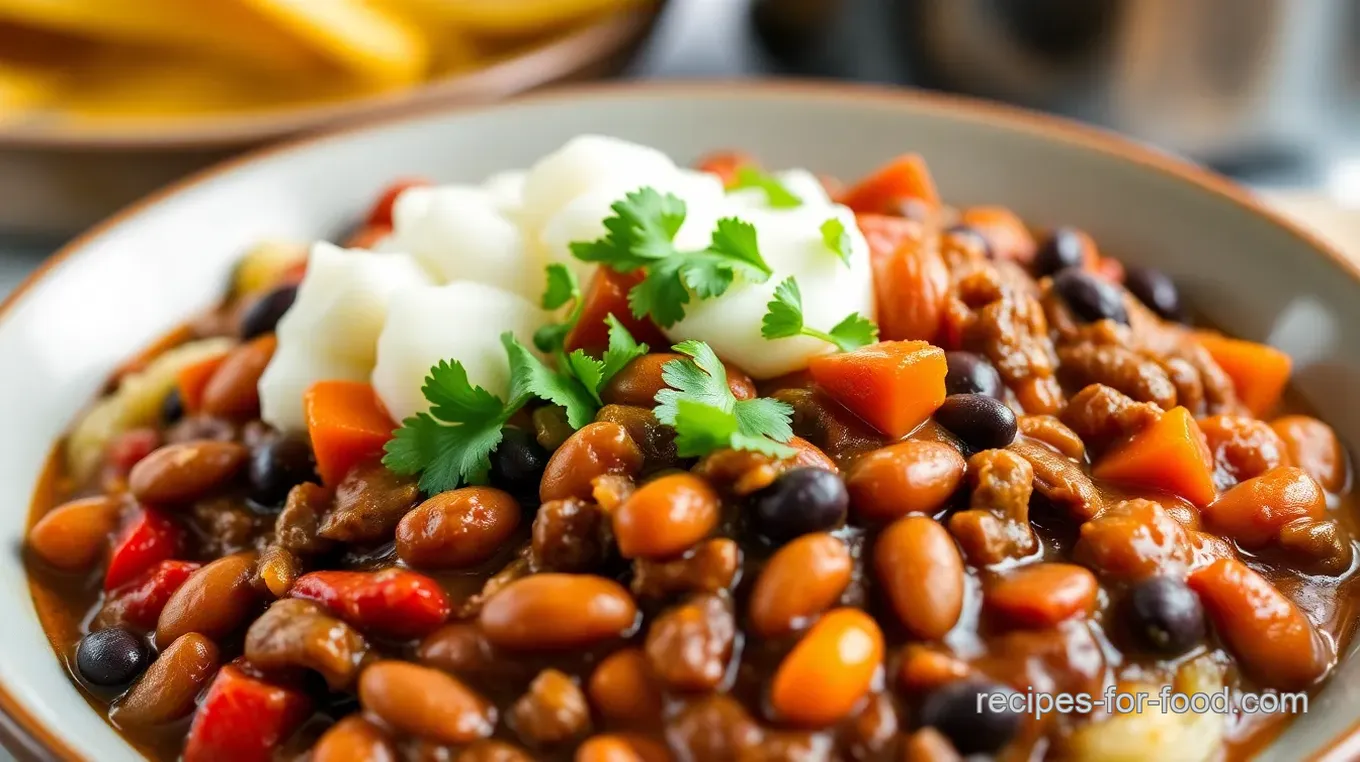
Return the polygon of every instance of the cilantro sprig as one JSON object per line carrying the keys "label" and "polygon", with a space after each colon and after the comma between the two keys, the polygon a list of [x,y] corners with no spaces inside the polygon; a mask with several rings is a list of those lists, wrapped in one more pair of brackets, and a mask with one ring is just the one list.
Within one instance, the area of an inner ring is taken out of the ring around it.
{"label": "cilantro sprig", "polygon": [[546,271],[546,287],[540,301],[540,306],[545,310],[556,310],[575,300],[575,305],[571,314],[566,321],[559,323],[550,323],[539,328],[533,336],[534,345],[542,352],[551,353],[562,347],[570,330],[580,319],[584,306],[584,302],[579,282],[574,272],[561,263],[548,264]]}
{"label": "cilantro sprig", "polygon": [[853,312],[827,332],[805,326],[801,293],[795,278],[789,277],[776,286],[774,297],[767,305],[767,312],[762,321],[761,335],[768,340],[803,335],[817,338],[835,345],[842,351],[850,351],[878,341],[878,327],[874,322]]}
{"label": "cilantro sprig", "polygon": [[726,370],[710,346],[704,342],[689,340],[675,345],[673,349],[689,358],[672,360],[662,366],[662,377],[668,388],[657,392],[655,414],[660,422],[675,429],[677,452],[682,457],[694,457],[722,448],[756,451],[780,458],[792,456],[796,451],[786,444],[793,436],[791,421],[793,410],[788,404],[772,399],[736,400],[728,385]]}
{"label": "cilantro sprig", "polygon": [[781,182],[775,177],[753,167],[743,166],[737,170],[735,180],[729,190],[733,191],[754,188],[764,191],[768,205],[772,208],[796,208],[802,205],[802,200],[794,194]]}
{"label": "cilantro sprig", "polygon": [[760,254],[754,226],[735,218],[723,218],[718,221],[708,247],[698,250],[682,250],[675,246],[673,239],[686,218],[687,210],[684,201],[672,194],[662,194],[650,187],[643,187],[611,205],[614,215],[603,220],[607,235],[592,242],[574,242],[569,246],[574,257],[586,262],[602,264],[623,273],[645,270],[645,278],[628,292],[630,310],[639,318],[650,316],[661,327],[670,327],[683,318],[692,292],[702,300],[721,296],[739,275],[753,282],[764,283],[773,272]]}
{"label": "cilantro sprig", "polygon": [[823,242],[828,250],[839,257],[846,265],[850,266],[852,248],[851,241],[844,224],[839,218],[832,217],[826,220],[820,227]]}
{"label": "cilantro sprig", "polygon": [[502,440],[502,430],[508,420],[532,398],[536,397],[564,407],[569,425],[577,429],[592,421],[601,404],[600,391],[611,378],[633,359],[647,353],[647,345],[637,343],[622,324],[609,315],[609,346],[602,359],[592,358],[579,349],[567,356],[558,349],[556,370],[542,361],[510,332],[500,335],[510,369],[508,400],[470,383],[465,367],[458,360],[443,360],[431,368],[422,386],[422,393],[431,406],[429,411],[406,418],[386,445],[382,464],[398,474],[420,474],[419,488],[431,494],[454,489],[464,484],[485,484],[490,470],[490,456]]}

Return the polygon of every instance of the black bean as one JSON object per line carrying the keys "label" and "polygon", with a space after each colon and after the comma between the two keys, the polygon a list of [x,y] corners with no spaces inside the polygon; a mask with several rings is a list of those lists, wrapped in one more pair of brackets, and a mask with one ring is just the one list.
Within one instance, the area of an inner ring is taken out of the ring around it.
{"label": "black bean", "polygon": [[317,480],[314,455],[307,440],[300,437],[275,435],[266,437],[253,449],[249,466],[249,478],[252,490],[251,498],[264,507],[280,508],[292,487],[304,482]]}
{"label": "black bean", "polygon": [[947,394],[982,394],[1001,399],[1003,392],[1003,385],[999,374],[993,365],[985,358],[972,352],[960,351],[946,352],[947,372],[945,381]]}
{"label": "black bean", "polygon": [[1053,286],[1076,318],[1084,322],[1094,322],[1104,319],[1110,319],[1118,323],[1129,324],[1121,288],[1078,268],[1066,268],[1053,276]]}
{"label": "black bean", "polygon": [[1159,576],[1147,579],[1130,589],[1125,604],[1125,615],[1130,632],[1139,645],[1151,652],[1166,656],[1175,656],[1184,653],[1199,644],[1205,638],[1206,628],[1203,607],[1196,593],[1179,580],[1171,577]]}
{"label": "black bean", "polygon": [[145,640],[124,629],[115,627],[94,632],[84,637],[79,643],[76,654],[76,665],[82,679],[93,685],[104,687],[115,687],[129,684],[145,670],[150,661],[150,652]]}
{"label": "black bean", "polygon": [[1068,267],[1080,267],[1084,262],[1086,243],[1084,235],[1074,228],[1061,227],[1054,230],[1037,250],[1033,264],[1035,275],[1040,277],[1053,274]]}
{"label": "black bean", "polygon": [[956,394],[947,397],[934,414],[935,421],[955,435],[971,451],[1004,448],[1015,439],[1018,425],[1014,412],[1002,402],[992,397],[980,394]]}
{"label": "black bean", "polygon": [[533,433],[512,426],[503,428],[501,441],[491,456],[491,480],[493,485],[512,494],[522,502],[536,504],[541,480],[550,455],[537,441]]}
{"label": "black bean", "polygon": [[160,414],[162,424],[167,426],[176,423],[182,419],[185,413],[182,397],[177,386],[174,386],[162,401]]}
{"label": "black bean", "polygon": [[297,295],[297,284],[289,284],[277,288],[260,298],[247,309],[241,319],[240,334],[243,339],[250,339],[263,334],[273,332],[281,318],[292,305]]}
{"label": "black bean", "polygon": [[945,235],[965,238],[970,239],[976,244],[989,259],[994,256],[991,250],[989,241],[979,230],[971,226],[964,224],[956,224],[945,230]]}
{"label": "black bean", "polygon": [[845,519],[849,501],[848,493],[842,479],[832,472],[816,468],[796,468],[781,475],[772,483],[752,496],[752,518],[759,533],[768,539],[777,542],[787,541],[804,534],[831,529],[841,524]]}
{"label": "black bean", "polygon": [[961,680],[937,688],[925,698],[921,706],[920,725],[934,728],[949,739],[961,755],[996,753],[1013,738],[1020,727],[1023,715],[1012,707],[1009,701],[1016,694],[1005,686],[974,680]]}
{"label": "black bean", "polygon": [[1165,319],[1184,323],[1185,316],[1178,289],[1169,276],[1157,269],[1134,266],[1126,266],[1124,284],[1127,290],[1140,300],[1146,306]]}

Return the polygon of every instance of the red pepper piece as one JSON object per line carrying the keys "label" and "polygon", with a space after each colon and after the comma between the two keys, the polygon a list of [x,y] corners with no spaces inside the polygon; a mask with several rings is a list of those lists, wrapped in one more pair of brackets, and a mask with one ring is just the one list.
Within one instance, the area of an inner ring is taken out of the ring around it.
{"label": "red pepper piece", "polygon": [[451,607],[447,596],[436,581],[424,575],[401,569],[388,569],[377,572],[326,571],[308,573],[299,578],[289,594],[293,597],[315,600],[325,606],[333,613],[361,630],[384,636],[403,639],[423,636],[442,625],[449,615]]}
{"label": "red pepper piece", "polygon": [[201,564],[187,561],[170,560],[162,561],[148,569],[139,576],[110,593],[103,607],[103,615],[109,616],[121,623],[147,631],[155,628],[161,612],[171,596]]}
{"label": "red pepper piece", "polygon": [[311,713],[311,701],[305,694],[297,690],[272,684],[248,674],[238,666],[230,664],[223,667],[214,679],[194,717],[183,754],[183,762],[271,762],[276,747],[293,733]]}
{"label": "red pepper piece", "polygon": [[182,530],[171,518],[155,510],[142,507],[135,516],[121,531],[115,540],[106,574],[104,590],[111,591],[128,583],[152,567],[177,555],[182,540]]}
{"label": "red pepper piece", "polygon": [[382,192],[367,215],[364,223],[366,227],[376,226],[389,228],[393,227],[393,207],[398,196],[407,189],[415,187],[424,187],[432,184],[429,180],[422,178],[403,178],[392,181]]}

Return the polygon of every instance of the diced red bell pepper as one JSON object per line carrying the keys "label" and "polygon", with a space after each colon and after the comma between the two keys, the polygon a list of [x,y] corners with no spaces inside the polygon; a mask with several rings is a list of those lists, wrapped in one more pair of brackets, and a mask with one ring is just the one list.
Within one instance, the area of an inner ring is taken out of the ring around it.
{"label": "diced red bell pepper", "polygon": [[167,515],[143,506],[120,532],[115,540],[107,569],[104,590],[110,591],[123,586],[159,563],[174,558],[178,553],[183,533],[181,528]]}
{"label": "diced red bell pepper", "polygon": [[371,249],[381,241],[392,233],[392,227],[380,225],[365,225],[353,232],[344,242],[345,248]]}
{"label": "diced red bell pepper", "polygon": [[442,625],[447,619],[451,609],[448,597],[436,581],[424,575],[401,569],[388,569],[377,572],[323,571],[308,573],[299,578],[289,594],[293,597],[314,600],[328,608],[331,612],[360,629],[374,634],[401,639],[423,636]]}
{"label": "diced red bell pepper", "polygon": [[160,562],[109,594],[102,610],[121,623],[148,631],[155,628],[161,612],[172,595],[201,564],[194,562],[174,560]]}
{"label": "diced red bell pepper", "polygon": [[649,317],[639,318],[634,316],[628,303],[628,291],[646,276],[641,270],[624,275],[601,265],[592,278],[583,296],[585,302],[580,319],[567,336],[564,346],[568,352],[581,348],[588,354],[599,356],[608,345],[608,331],[607,316],[613,314],[638,342],[647,344],[654,349],[669,346],[669,341]]}
{"label": "diced red bell pepper", "polygon": [[126,476],[134,465],[157,448],[161,440],[159,432],[152,428],[143,427],[130,430],[116,436],[109,445],[107,453],[107,463],[118,476]]}
{"label": "diced red bell pepper", "polygon": [[384,189],[370,210],[365,220],[365,226],[382,226],[390,229],[393,225],[393,207],[398,196],[406,190],[415,187],[424,187],[432,184],[429,180],[422,178],[402,178],[394,181]]}
{"label": "diced red bell pepper", "polygon": [[194,717],[183,753],[183,762],[271,762],[276,747],[290,736],[311,714],[311,701],[305,693],[295,689],[278,686],[252,676],[236,665],[223,666],[214,679]]}

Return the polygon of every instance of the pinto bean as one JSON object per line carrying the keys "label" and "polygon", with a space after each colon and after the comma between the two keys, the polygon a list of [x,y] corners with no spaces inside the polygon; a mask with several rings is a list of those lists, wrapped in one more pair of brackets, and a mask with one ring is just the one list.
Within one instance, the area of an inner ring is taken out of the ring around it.
{"label": "pinto bean", "polygon": [[528,576],[511,582],[484,603],[480,616],[480,623],[487,638],[493,645],[516,650],[554,650],[578,648],[626,635],[636,626],[637,608],[627,590],[611,580],[596,576],[547,573]]}
{"label": "pinto bean", "polygon": [[647,635],[645,650],[652,673],[670,689],[682,691],[703,691],[715,689],[726,675],[736,634],[736,626],[729,603],[717,595],[702,595],[664,612],[652,623]]}
{"label": "pinto bean", "polygon": [[1095,606],[1098,592],[1098,585],[1093,574],[1083,567],[1060,563],[1041,563],[1023,567],[1008,573],[992,583],[985,592],[984,601],[988,610],[1005,621],[1018,627],[1039,629],[1054,626],[1065,620],[1092,612]]}
{"label": "pinto bean", "polygon": [[1265,546],[1275,538],[1285,524],[1300,518],[1323,519],[1326,509],[1326,496],[1316,481],[1299,467],[1277,467],[1261,475],[1240,483],[1203,508],[1202,513],[1207,526],[1235,540],[1244,548],[1253,549]]}
{"label": "pinto bean", "polygon": [[109,710],[109,720],[120,728],[137,728],[164,725],[187,716],[194,710],[195,699],[216,673],[221,663],[217,646],[209,639],[197,633],[188,633],[168,644],[142,676]]}
{"label": "pinto bean", "polygon": [[590,726],[590,709],[584,693],[569,676],[555,669],[544,669],[531,683],[526,693],[517,700],[510,710],[507,718],[518,734],[527,742],[537,745],[561,744],[588,734]]}
{"label": "pinto bean", "polygon": [[753,631],[762,637],[771,638],[784,635],[806,625],[813,618],[836,603],[849,584],[854,564],[850,553],[844,542],[826,533],[815,533],[800,537],[784,546],[771,557],[758,578],[750,596],[749,615]]}
{"label": "pinto bean", "polygon": [[1283,442],[1289,463],[1301,468],[1316,480],[1327,492],[1338,493],[1345,488],[1348,473],[1346,453],[1335,433],[1330,426],[1312,417],[1300,415],[1284,416],[1272,422],[1271,427]]}
{"label": "pinto bean", "polygon": [[1302,569],[1316,574],[1335,575],[1342,574],[1350,568],[1354,553],[1350,534],[1338,521],[1330,519],[1321,521],[1305,518],[1285,524],[1281,529],[1277,539],[1281,548],[1298,559],[1297,564]]}
{"label": "pinto bean", "polygon": [[682,553],[709,534],[717,524],[720,510],[718,496],[706,481],[688,473],[676,473],[654,480],[638,488],[613,514],[613,529],[620,554],[626,558],[664,558]]}
{"label": "pinto bean", "polygon": [[883,661],[883,637],[872,617],[857,609],[841,608],[828,613],[812,628],[783,660],[774,675],[770,698],[773,708],[782,719],[793,724],[818,727],[832,724],[848,716],[868,693]]}
{"label": "pinto bean", "polygon": [[336,488],[333,508],[324,516],[317,530],[319,536],[333,541],[364,544],[388,541],[402,518],[419,502],[420,492],[415,479],[393,473],[377,462],[353,469]]}
{"label": "pinto bean", "polygon": [[644,455],[623,426],[609,422],[597,422],[585,425],[573,434],[553,453],[546,467],[540,486],[540,502],[570,498],[589,500],[592,496],[591,486],[594,479],[605,474],[620,474],[632,477],[640,472],[644,462]]}
{"label": "pinto bean", "polygon": [[884,523],[909,513],[932,514],[938,511],[962,484],[966,462],[956,449],[944,443],[924,440],[908,440],[867,454],[857,461],[850,471],[846,481],[854,513],[864,521]]}
{"label": "pinto bean", "polygon": [[110,537],[118,525],[123,502],[114,496],[102,495],[69,501],[44,514],[28,532],[27,548],[42,561],[59,570],[70,572],[87,571],[107,552]]}
{"label": "pinto bean", "polygon": [[520,506],[509,493],[491,487],[465,487],[435,495],[414,508],[401,519],[396,528],[396,549],[398,557],[411,566],[423,568],[464,568],[477,565],[491,558],[512,535],[520,523]]}
{"label": "pinto bean", "polygon": [[634,575],[631,587],[636,596],[649,598],[662,598],[679,593],[714,593],[731,588],[741,567],[741,551],[736,542],[727,538],[714,538],[699,543],[682,557],[659,561],[638,558],[634,562]]}
{"label": "pinto bean", "polygon": [[641,725],[655,722],[661,718],[663,707],[661,690],[643,651],[637,648],[625,648],[617,651],[602,660],[591,675],[587,688],[592,703],[603,716],[612,722]]}
{"label": "pinto bean", "polygon": [[182,504],[203,496],[232,479],[241,469],[249,454],[247,448],[234,442],[206,440],[198,440],[166,445],[156,450],[133,466],[128,478],[129,489],[137,499],[153,505]]}
{"label": "pinto bean", "polygon": [[245,654],[250,663],[262,669],[279,669],[293,667],[312,669],[323,676],[332,690],[342,690],[352,684],[369,647],[361,634],[342,621],[332,616],[317,603],[300,599],[283,599],[276,602],[250,626],[246,634]]}
{"label": "pinto bean", "polygon": [[353,714],[339,721],[323,734],[311,750],[311,762],[396,762],[398,758],[396,748],[388,733],[376,724],[366,719],[360,714]]}
{"label": "pinto bean", "polygon": [[485,739],[476,742],[462,749],[456,758],[455,762],[534,762],[533,758],[523,750],[511,744],[492,739]]}
{"label": "pinto bean", "polygon": [[364,670],[359,679],[359,698],[364,710],[371,713],[396,730],[425,739],[448,744],[464,744],[490,736],[495,726],[497,712],[494,706],[454,677],[434,669],[400,661],[389,660],[376,662]]}
{"label": "pinto bean", "polygon": [[247,420],[257,417],[260,409],[259,380],[270,361],[277,346],[277,340],[271,333],[253,339],[232,349],[209,379],[203,390],[201,409],[203,413],[216,417],[238,420]]}
{"label": "pinto bean", "polygon": [[874,568],[891,604],[908,631],[916,637],[931,640],[940,639],[955,626],[962,612],[965,589],[965,581],[963,560],[950,535],[940,523],[927,516],[907,516],[896,521],[881,534],[874,547]]}
{"label": "pinto bean", "polygon": [[158,647],[165,648],[173,641],[188,633],[197,633],[216,640],[231,634],[243,625],[254,611],[259,601],[259,595],[251,584],[256,565],[256,553],[246,552],[217,559],[196,571],[174,592],[162,611],[157,624],[155,640]]}
{"label": "pinto bean", "polygon": [[458,675],[473,676],[488,670],[496,659],[496,654],[476,623],[454,622],[440,628],[422,640],[417,650],[417,657],[421,663]]}

